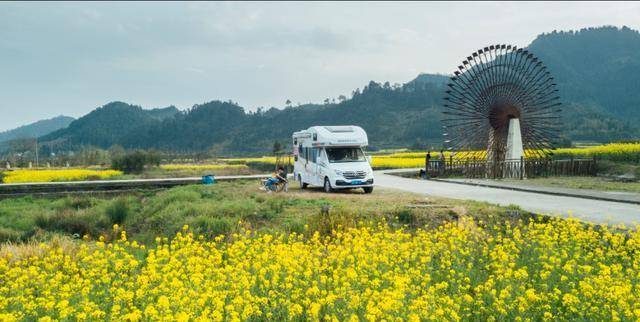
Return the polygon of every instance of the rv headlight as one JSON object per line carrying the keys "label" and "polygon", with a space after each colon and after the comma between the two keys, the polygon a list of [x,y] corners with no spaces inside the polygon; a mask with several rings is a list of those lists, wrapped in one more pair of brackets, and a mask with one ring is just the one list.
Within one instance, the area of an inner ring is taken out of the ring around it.
{"label": "rv headlight", "polygon": [[343,176],[343,172],[340,170],[335,170],[336,175],[341,176]]}

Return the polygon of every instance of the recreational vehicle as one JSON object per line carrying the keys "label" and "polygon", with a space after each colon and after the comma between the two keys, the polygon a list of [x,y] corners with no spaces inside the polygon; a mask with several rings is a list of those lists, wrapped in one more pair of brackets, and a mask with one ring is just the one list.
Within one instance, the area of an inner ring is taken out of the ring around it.
{"label": "recreational vehicle", "polygon": [[359,126],[314,126],[307,129],[293,133],[294,161],[294,168],[293,175],[303,189],[309,185],[320,186],[324,188],[325,192],[330,192],[337,189],[345,189],[362,188],[366,194],[373,191],[374,178],[369,158],[365,154],[362,148],[368,145],[367,133]]}

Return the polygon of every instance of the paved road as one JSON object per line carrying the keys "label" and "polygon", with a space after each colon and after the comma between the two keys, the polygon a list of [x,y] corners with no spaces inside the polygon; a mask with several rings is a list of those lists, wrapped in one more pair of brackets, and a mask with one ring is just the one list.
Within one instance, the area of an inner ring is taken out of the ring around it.
{"label": "paved road", "polygon": [[556,195],[608,201],[630,203],[640,205],[640,193],[617,191],[611,191],[567,188],[563,187],[535,185],[526,182],[528,180],[509,181],[485,179],[455,178],[441,178],[436,181],[449,182],[463,184],[499,188],[511,190],[518,190],[528,192],[535,192]]}
{"label": "paved road", "polygon": [[506,205],[517,205],[526,210],[550,215],[566,217],[571,216],[586,221],[596,223],[635,225],[640,223],[640,205],[559,196],[475,186],[470,186],[452,183],[412,179],[387,174],[383,171],[375,171],[376,186],[396,189],[405,191],[449,198],[483,201],[495,204]]}

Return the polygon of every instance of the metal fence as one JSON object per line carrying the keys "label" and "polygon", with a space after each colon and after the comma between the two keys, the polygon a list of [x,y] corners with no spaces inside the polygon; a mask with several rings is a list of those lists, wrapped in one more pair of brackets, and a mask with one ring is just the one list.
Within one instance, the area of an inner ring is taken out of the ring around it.
{"label": "metal fence", "polygon": [[563,160],[541,159],[524,159],[493,161],[468,159],[462,160],[431,160],[426,163],[426,172],[429,177],[454,177],[477,178],[489,178],[493,179],[504,178],[513,178],[520,179],[537,177],[560,176],[595,176],[597,171],[595,158],[591,159],[569,159]]}

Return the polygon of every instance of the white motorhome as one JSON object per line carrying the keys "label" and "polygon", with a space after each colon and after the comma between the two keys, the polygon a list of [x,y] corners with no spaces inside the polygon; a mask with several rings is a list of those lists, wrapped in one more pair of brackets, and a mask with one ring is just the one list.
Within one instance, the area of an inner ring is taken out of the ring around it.
{"label": "white motorhome", "polygon": [[293,173],[294,177],[299,183],[301,188],[305,188],[309,185],[322,186],[327,193],[337,189],[345,189],[362,188],[367,193],[372,193],[374,181],[370,160],[365,154],[362,148],[368,145],[367,133],[359,126],[313,126],[308,129],[293,133],[294,160],[295,160]]}

